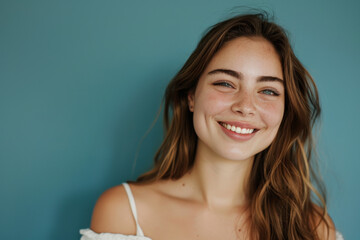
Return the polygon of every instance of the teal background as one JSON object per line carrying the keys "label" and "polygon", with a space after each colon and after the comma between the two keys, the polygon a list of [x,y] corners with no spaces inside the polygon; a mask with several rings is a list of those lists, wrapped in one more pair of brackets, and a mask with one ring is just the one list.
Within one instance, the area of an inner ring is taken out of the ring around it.
{"label": "teal background", "polygon": [[282,0],[260,1],[215,1],[203,0],[193,1],[81,0],[77,1],[25,0],[6,1],[0,0],[0,213],[0,239],[79,239],[78,229],[89,227],[92,209],[98,196],[106,189],[127,180],[134,180],[138,175],[151,167],[153,155],[162,138],[162,120],[158,121],[148,135],[140,142],[156,116],[166,84],[180,68],[194,48],[206,28],[230,15],[235,6],[259,7],[274,12],[278,23],[289,31],[295,52],[314,77],[318,85],[323,107],[322,126],[319,141],[319,154],[322,160],[321,167],[329,193],[329,211],[336,225],[346,239],[357,239],[360,213],[359,160],[360,110],[359,106],[360,30],[360,2],[355,0],[339,1],[315,1],[311,0],[295,1]]}

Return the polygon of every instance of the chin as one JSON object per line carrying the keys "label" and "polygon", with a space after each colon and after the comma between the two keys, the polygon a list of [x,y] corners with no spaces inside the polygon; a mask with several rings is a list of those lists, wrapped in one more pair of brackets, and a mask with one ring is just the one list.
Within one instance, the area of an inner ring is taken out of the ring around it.
{"label": "chin", "polygon": [[253,155],[246,154],[237,152],[233,152],[230,154],[228,153],[223,155],[223,158],[231,161],[243,161],[252,160],[254,158],[255,154]]}

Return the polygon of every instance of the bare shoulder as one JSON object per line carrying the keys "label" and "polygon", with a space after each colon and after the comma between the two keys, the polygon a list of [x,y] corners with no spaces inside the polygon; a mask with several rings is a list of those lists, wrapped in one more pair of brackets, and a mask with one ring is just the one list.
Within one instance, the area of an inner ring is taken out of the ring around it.
{"label": "bare shoulder", "polygon": [[98,233],[104,232],[113,233],[119,233],[127,235],[136,235],[136,226],[135,221],[132,215],[131,209],[127,195],[127,194],[123,185],[119,185],[111,188],[105,191],[98,199],[94,208],[91,223],[91,229]]}
{"label": "bare shoulder", "polygon": [[[320,240],[336,240],[336,229],[334,223],[331,218],[328,214],[325,215],[323,220],[317,213],[315,216],[315,226],[317,226],[317,228],[316,229]],[[316,205],[315,206],[316,210],[320,213],[324,210],[320,207]]]}
{"label": "bare shoulder", "polygon": [[[117,233],[127,235],[136,235],[136,223],[134,218],[126,191],[123,185],[119,185],[111,188],[104,192],[99,198],[94,208],[90,227],[94,232],[101,233]],[[174,199],[174,190],[171,181],[156,181],[158,182],[144,183],[129,183],[130,189],[134,198],[137,210],[137,216],[139,224],[144,231],[151,233],[152,223],[162,219],[166,219],[166,211],[163,209],[168,209],[172,199]],[[165,204],[168,208],[164,208]]]}

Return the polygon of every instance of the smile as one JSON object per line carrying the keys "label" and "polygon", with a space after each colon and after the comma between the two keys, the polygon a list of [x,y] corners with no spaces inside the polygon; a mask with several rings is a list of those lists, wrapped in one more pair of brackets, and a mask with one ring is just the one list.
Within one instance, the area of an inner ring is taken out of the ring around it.
{"label": "smile", "polygon": [[236,126],[221,122],[219,123],[225,128],[233,132],[241,134],[251,134],[256,130],[254,129],[248,128],[244,128],[236,127]]}

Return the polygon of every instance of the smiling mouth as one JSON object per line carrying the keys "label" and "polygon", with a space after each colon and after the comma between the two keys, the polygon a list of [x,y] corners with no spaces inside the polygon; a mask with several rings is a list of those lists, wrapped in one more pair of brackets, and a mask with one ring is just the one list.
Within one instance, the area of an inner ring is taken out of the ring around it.
{"label": "smiling mouth", "polygon": [[229,123],[219,122],[219,124],[230,131],[240,134],[251,134],[258,131],[258,129],[254,128],[243,128],[228,124]]}

